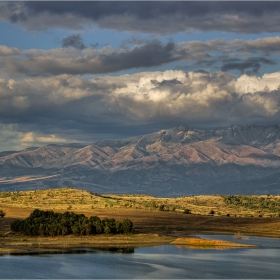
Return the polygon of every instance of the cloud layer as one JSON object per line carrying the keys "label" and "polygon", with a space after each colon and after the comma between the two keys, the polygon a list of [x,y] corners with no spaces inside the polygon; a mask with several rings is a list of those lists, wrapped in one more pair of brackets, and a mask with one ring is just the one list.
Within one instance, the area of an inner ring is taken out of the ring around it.
{"label": "cloud layer", "polygon": [[73,142],[91,142],[106,138],[122,138],[182,124],[197,127],[221,126],[244,123],[260,124],[274,123],[279,121],[280,73],[277,68],[280,56],[280,38],[276,32],[280,32],[280,2],[238,1],[151,1],[119,1],[115,2],[89,1],[18,1],[0,2],[0,19],[3,30],[3,44],[0,49],[0,139],[6,146],[21,147],[39,144]]}
{"label": "cloud layer", "polygon": [[20,133],[21,141],[28,144],[28,139],[44,142],[83,141],[92,142],[100,138],[94,132],[103,133],[110,130],[109,138],[139,134],[144,125],[151,125],[154,129],[161,129],[163,123],[176,124],[181,123],[189,125],[200,123],[217,125],[218,124],[254,123],[255,121],[269,123],[279,119],[280,103],[280,72],[267,74],[262,77],[243,75],[236,80],[233,75],[223,72],[212,73],[206,72],[187,72],[170,70],[162,72],[144,72],[131,75],[115,76],[107,76],[89,80],[67,75],[46,78],[42,77],[26,79],[22,81],[8,80],[0,80],[0,117],[5,125],[17,124],[17,129]]}
{"label": "cloud layer", "polygon": [[193,1],[179,2],[166,1],[160,2],[156,1],[152,2],[145,1],[133,2],[124,1],[111,3],[107,1],[103,2],[99,1],[69,2],[65,6],[65,2],[61,1],[44,2],[40,1],[32,1],[28,2],[2,2],[1,7],[0,18],[20,25],[27,29],[34,30],[42,30],[56,27],[80,29],[86,24],[94,24],[101,28],[107,28],[131,32],[139,32],[159,34],[169,34],[173,32],[189,32],[195,30],[209,31],[216,30],[238,33],[248,33],[275,32],[280,30],[280,22],[279,17],[280,7],[280,3],[275,1],[265,1],[261,2],[255,1],[235,1],[229,2],[213,1],[197,2]]}
{"label": "cloud layer", "polygon": [[280,37],[270,37],[254,40],[235,40],[227,42],[223,40],[212,40],[204,42],[198,41],[194,41],[175,43],[171,41],[164,43],[155,39],[142,42],[131,47],[122,47],[115,49],[107,46],[100,49],[86,48],[80,36],[78,35],[71,35],[62,40],[63,48],[44,50],[31,49],[27,50],[20,50],[16,48],[10,48],[6,46],[0,46],[0,63],[3,75],[7,74],[11,77],[12,75],[37,76],[49,76],[65,74],[75,75],[96,74],[109,73],[132,69],[156,67],[174,62],[193,63],[197,63],[202,67],[209,65],[217,65],[222,71],[237,70],[243,73],[248,71],[256,74],[262,66],[269,65],[275,65],[280,53]]}

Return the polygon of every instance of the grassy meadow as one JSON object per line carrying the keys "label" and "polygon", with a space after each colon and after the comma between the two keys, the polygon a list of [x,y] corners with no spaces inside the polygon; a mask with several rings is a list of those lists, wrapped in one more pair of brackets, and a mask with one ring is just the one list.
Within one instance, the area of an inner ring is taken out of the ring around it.
{"label": "grassy meadow", "polygon": [[133,209],[152,210],[165,212],[169,211],[187,214],[203,215],[222,216],[247,217],[280,217],[280,196],[267,195],[257,196],[239,195],[231,196],[211,195],[185,196],[173,198],[160,198],[144,195],[129,195],[103,194],[94,194],[88,191],[65,187],[66,188],[26,191],[4,192],[0,192],[0,209],[7,207],[41,209],[45,210],[86,211],[97,209],[104,209],[108,208],[119,209]]}
{"label": "grassy meadow", "polygon": [[256,235],[280,237],[280,196],[265,195],[259,196],[230,196],[212,195],[188,196],[169,198],[160,198],[144,195],[135,195],[95,194],[88,191],[65,187],[64,188],[26,191],[4,192],[0,192],[0,210],[3,210],[6,214],[5,218],[0,218],[0,235],[5,236],[10,233],[10,224],[16,219],[24,219],[36,208],[43,210],[50,210],[63,213],[67,211],[71,211],[77,213],[82,213],[89,217],[96,215],[101,218],[109,217],[114,218],[118,221],[128,218],[133,222],[136,233],[163,234],[167,234],[175,236],[179,231],[181,237],[183,232],[187,235],[193,233],[203,232],[214,233],[228,233],[233,234],[237,232],[247,235]]}

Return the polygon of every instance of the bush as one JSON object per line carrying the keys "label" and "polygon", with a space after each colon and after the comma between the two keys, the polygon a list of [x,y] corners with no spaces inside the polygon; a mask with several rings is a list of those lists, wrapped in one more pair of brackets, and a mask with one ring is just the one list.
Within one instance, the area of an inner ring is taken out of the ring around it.
{"label": "bush", "polygon": [[159,206],[159,210],[161,211],[164,211],[165,206],[162,204]]}
{"label": "bush", "polygon": [[185,209],[183,213],[186,214],[191,214],[191,210],[189,209]]}
{"label": "bush", "polygon": [[3,217],[7,214],[2,210],[0,210],[0,217],[3,218],[5,218]]}

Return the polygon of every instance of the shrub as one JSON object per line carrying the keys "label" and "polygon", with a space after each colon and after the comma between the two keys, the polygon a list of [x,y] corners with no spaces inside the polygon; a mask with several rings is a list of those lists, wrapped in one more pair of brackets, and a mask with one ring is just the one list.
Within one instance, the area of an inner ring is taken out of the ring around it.
{"label": "shrub", "polygon": [[191,214],[191,210],[189,209],[185,209],[183,213],[186,214]]}
{"label": "shrub", "polygon": [[2,210],[0,210],[0,217],[3,218],[5,218],[3,217],[7,214]]}
{"label": "shrub", "polygon": [[159,210],[161,211],[164,211],[165,206],[162,204],[159,206]]}

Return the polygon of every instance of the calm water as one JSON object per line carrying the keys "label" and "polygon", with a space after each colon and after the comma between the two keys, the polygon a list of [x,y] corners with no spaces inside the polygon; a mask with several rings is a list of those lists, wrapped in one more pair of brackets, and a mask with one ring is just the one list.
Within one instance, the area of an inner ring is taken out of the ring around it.
{"label": "calm water", "polygon": [[[155,247],[134,249],[134,253],[129,253],[107,252],[89,249],[85,253],[79,254],[49,254],[17,256],[11,255],[5,255],[0,258],[0,278],[26,278],[53,278],[57,279],[66,278],[137,278],[201,278],[243,278],[280,279],[280,239],[250,237],[248,240],[240,241],[242,242],[263,245],[260,248],[220,250],[207,250],[184,248],[179,248],[175,246],[169,245]],[[232,236],[210,236],[201,235],[201,237],[208,238],[212,238],[236,241]]]}

